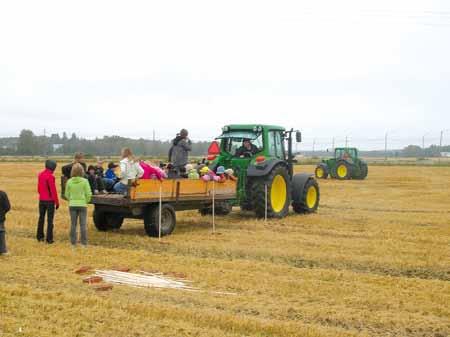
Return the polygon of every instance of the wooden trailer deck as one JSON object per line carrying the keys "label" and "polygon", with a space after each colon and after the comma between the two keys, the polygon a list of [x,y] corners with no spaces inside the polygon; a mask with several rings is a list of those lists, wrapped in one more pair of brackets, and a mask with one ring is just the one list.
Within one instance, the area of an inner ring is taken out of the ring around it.
{"label": "wooden trailer deck", "polygon": [[168,202],[173,203],[194,201],[203,202],[212,200],[213,196],[217,200],[231,200],[236,198],[236,191],[237,185],[236,181],[228,180],[222,183],[214,182],[205,182],[202,180],[176,179],[167,179],[162,181],[154,180],[138,180],[135,186],[131,186],[127,196],[116,194],[93,195],[91,203],[99,205],[122,206],[131,206],[141,204],[146,204],[159,202],[160,194],[161,193],[162,202]]}

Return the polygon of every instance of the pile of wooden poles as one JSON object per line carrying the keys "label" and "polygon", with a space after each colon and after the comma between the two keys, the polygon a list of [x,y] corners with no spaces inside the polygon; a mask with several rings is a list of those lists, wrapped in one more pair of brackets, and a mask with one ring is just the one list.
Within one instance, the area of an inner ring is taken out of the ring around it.
{"label": "pile of wooden poles", "polygon": [[105,282],[133,286],[137,287],[160,288],[176,289],[188,291],[197,291],[199,290],[188,285],[189,281],[171,278],[160,274],[150,273],[141,271],[138,273],[133,273],[110,270],[96,270],[94,275],[101,277]]}

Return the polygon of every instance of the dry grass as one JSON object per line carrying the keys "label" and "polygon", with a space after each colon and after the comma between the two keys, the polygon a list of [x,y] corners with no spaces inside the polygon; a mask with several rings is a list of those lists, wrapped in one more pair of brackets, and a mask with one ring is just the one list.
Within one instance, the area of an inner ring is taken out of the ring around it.
{"label": "dry grass", "polygon": [[[165,239],[166,244],[159,244],[157,240],[146,237],[140,221],[127,221],[119,233],[100,233],[89,223],[89,249],[72,251],[68,241],[68,211],[64,204],[56,215],[56,245],[50,246],[37,243],[34,238],[37,215],[35,176],[41,165],[4,163],[0,167],[0,187],[9,193],[14,208],[7,220],[7,239],[12,256],[0,257],[0,336],[296,336],[450,336],[450,167],[373,167],[366,181],[321,181],[322,200],[319,214],[307,216],[292,215],[285,219],[264,223],[236,210],[231,216],[217,219],[220,235],[211,235],[210,219],[200,217],[194,212],[178,213],[178,226],[173,235]],[[119,265],[141,270],[184,273],[198,287],[208,291],[196,293],[115,286],[111,293],[96,293],[72,271],[81,264],[104,268]],[[235,296],[216,295],[214,291],[235,292]],[[312,167],[302,167],[312,172]]]}

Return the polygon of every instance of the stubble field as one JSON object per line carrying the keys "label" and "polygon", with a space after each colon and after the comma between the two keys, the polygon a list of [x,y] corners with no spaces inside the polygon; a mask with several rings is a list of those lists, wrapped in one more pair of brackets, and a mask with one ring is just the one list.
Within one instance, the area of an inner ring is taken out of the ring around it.
{"label": "stubble field", "polygon": [[[42,165],[31,163],[0,163],[0,188],[8,192],[13,208],[6,221],[8,247],[12,255],[0,258],[0,336],[280,336],[428,336],[442,337],[450,335],[450,167],[371,167],[367,181],[321,181],[321,205],[317,214],[304,216],[292,214],[284,219],[265,222],[235,210],[230,216],[217,218],[217,235],[211,235],[211,218],[199,216],[196,212],[179,212],[177,229],[162,243],[146,236],[141,221],[126,221],[119,232],[97,233],[89,217],[89,248],[72,250],[68,238],[69,220],[67,206],[64,201],[55,218],[55,245],[44,245],[35,240],[37,213],[36,176]],[[202,292],[188,292],[115,286],[111,292],[97,293],[73,271],[84,264],[100,269],[126,265],[132,269],[184,274]],[[312,172],[313,166],[304,166],[296,170]],[[214,292],[229,292],[235,295],[219,294]]]}

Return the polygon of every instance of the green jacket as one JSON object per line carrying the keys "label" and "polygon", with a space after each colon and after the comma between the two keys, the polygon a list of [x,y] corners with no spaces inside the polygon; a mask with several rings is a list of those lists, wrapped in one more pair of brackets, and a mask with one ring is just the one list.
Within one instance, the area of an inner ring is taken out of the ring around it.
{"label": "green jacket", "polygon": [[69,207],[87,207],[87,204],[90,202],[92,194],[91,190],[90,185],[87,179],[80,177],[73,177],[67,181],[65,192],[65,196],[69,201]]}

